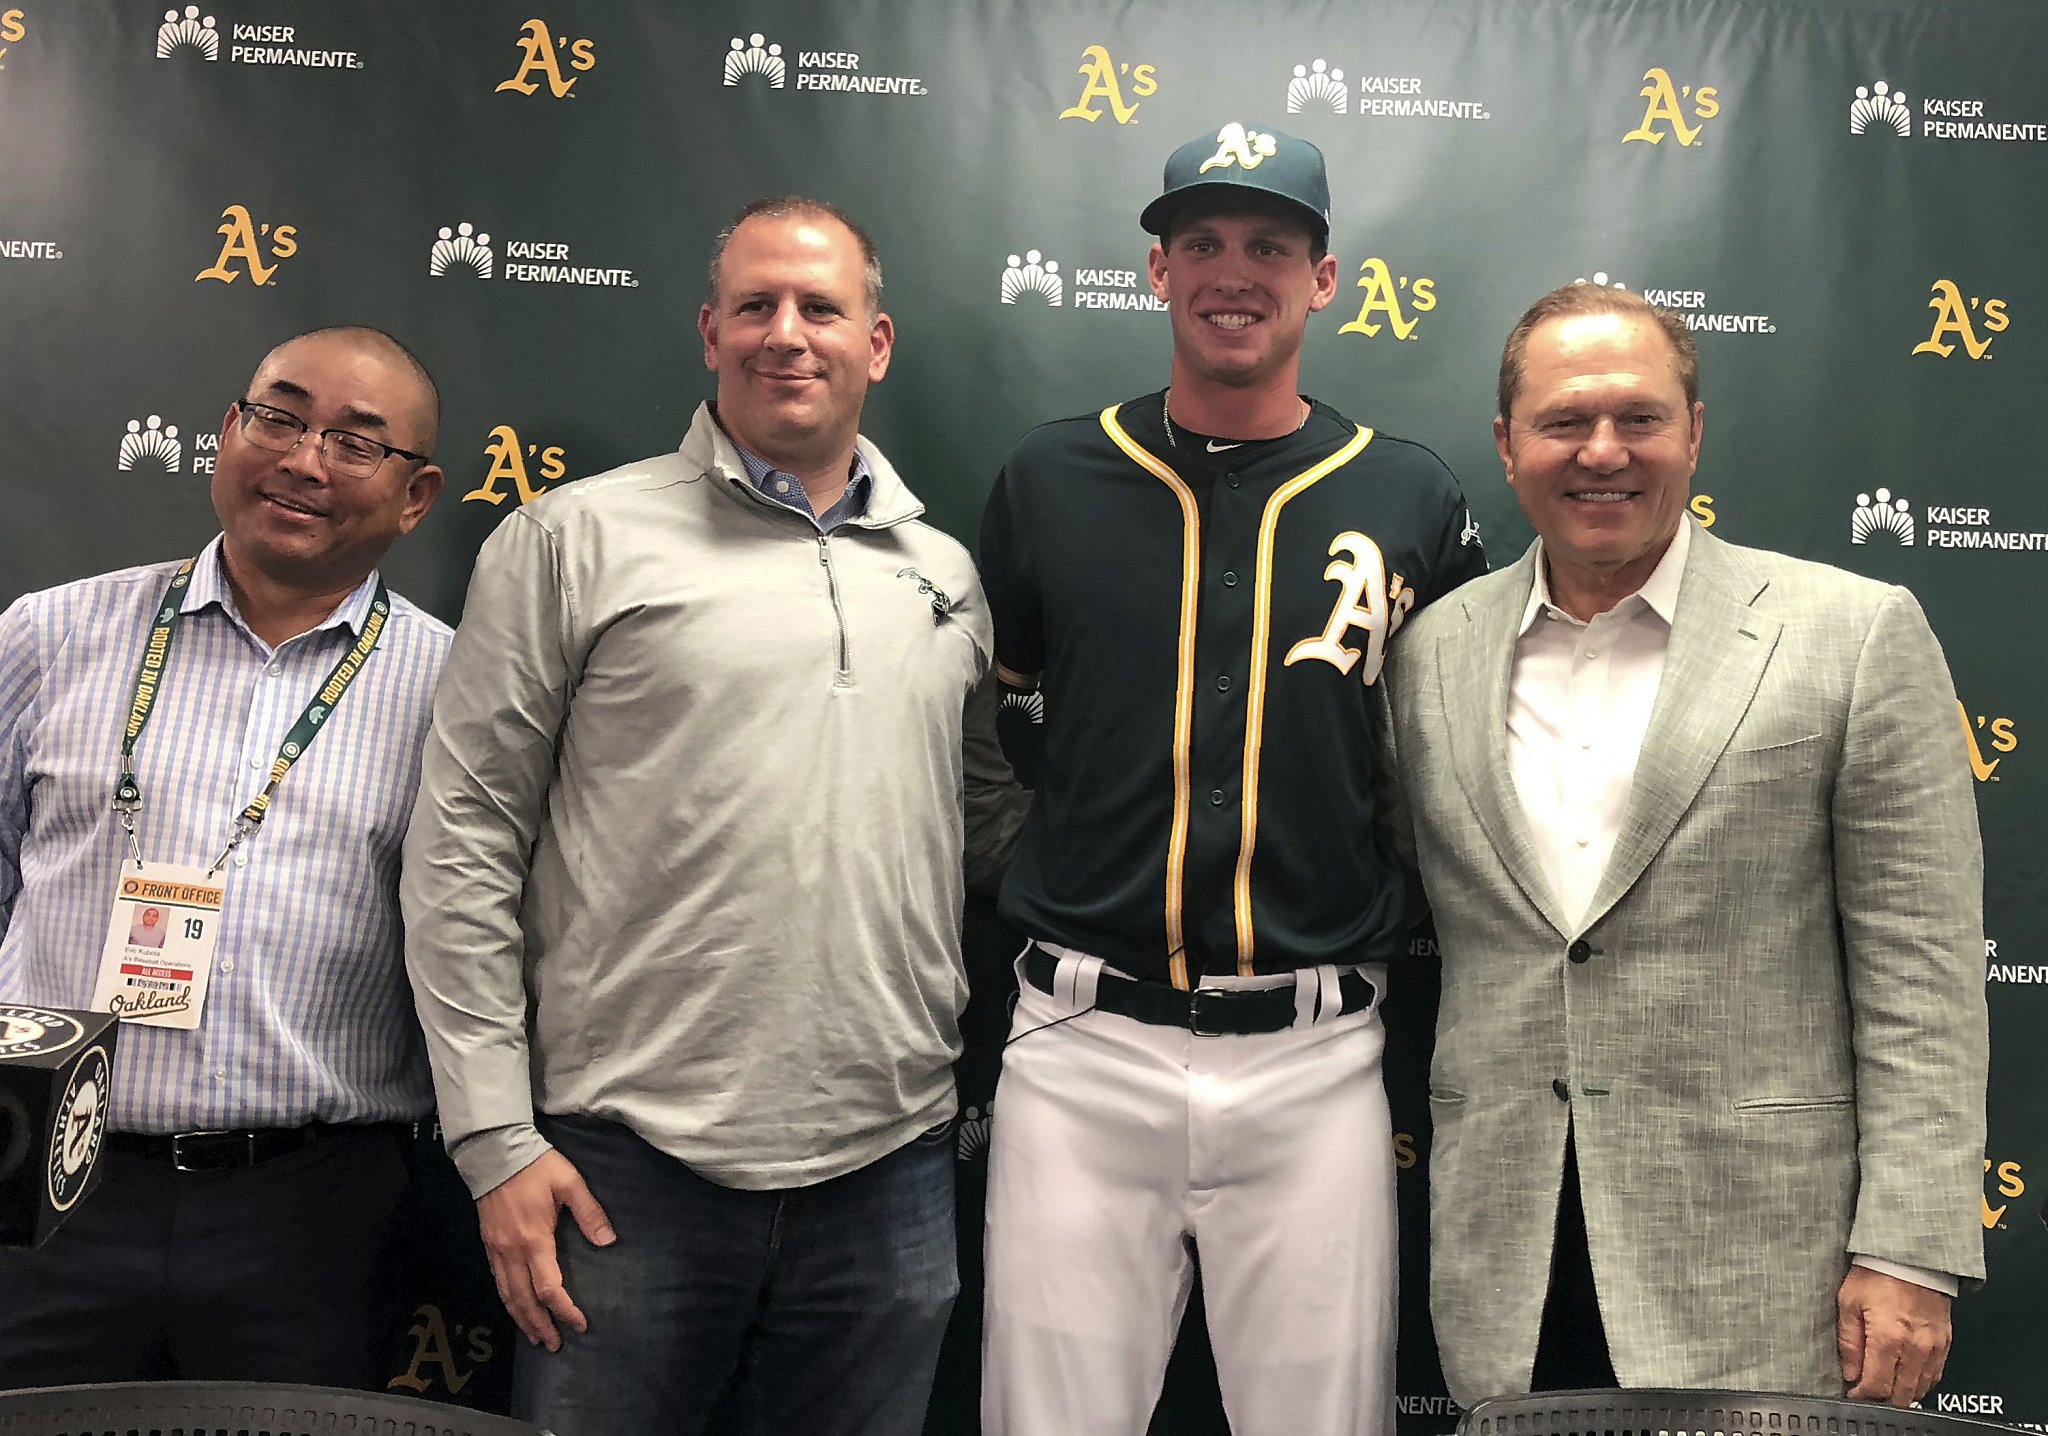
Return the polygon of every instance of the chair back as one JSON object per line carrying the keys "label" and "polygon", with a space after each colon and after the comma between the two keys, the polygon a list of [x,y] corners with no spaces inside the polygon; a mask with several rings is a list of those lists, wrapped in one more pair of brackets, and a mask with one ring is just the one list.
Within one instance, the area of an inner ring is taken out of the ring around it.
{"label": "chair back", "polygon": [[189,1381],[170,1381],[45,1387],[0,1392],[0,1436],[132,1436],[174,1431],[186,1436],[466,1436],[548,1436],[538,1428],[505,1417],[399,1395],[303,1385]]}
{"label": "chair back", "polygon": [[1607,1389],[1556,1391],[1499,1397],[1481,1402],[1468,1410],[1457,1425],[1458,1436],[2012,1436],[2016,1428],[1964,1417],[1857,1401],[1774,1393],[1656,1388]]}

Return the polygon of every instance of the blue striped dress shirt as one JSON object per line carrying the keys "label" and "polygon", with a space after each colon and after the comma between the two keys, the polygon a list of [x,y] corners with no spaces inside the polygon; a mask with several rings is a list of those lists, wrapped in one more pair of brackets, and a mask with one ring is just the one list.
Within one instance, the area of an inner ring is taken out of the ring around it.
{"label": "blue striped dress shirt", "polygon": [[830,533],[842,524],[865,513],[874,479],[865,458],[856,451],[849,483],[839,499],[820,516],[815,512],[800,480],[734,441],[734,447],[754,487],[766,497],[811,519],[822,533]]}
{"label": "blue striped dress shirt", "polygon": [[[378,647],[280,787],[264,822],[231,859],[221,933],[201,1024],[194,1032],[124,1024],[117,1051],[111,1124],[117,1131],[160,1132],[415,1119],[428,1111],[431,1089],[402,959],[397,870],[434,689],[451,637],[447,627],[396,594]],[[0,619],[0,1001],[80,1008],[88,1006],[127,839],[111,806],[127,703],[157,605],[176,563],[114,572],[19,598]],[[136,747],[142,856],[152,861],[207,865],[221,852],[238,812],[261,790],[286,733],[362,628],[377,584],[373,573],[319,627],[272,649],[244,626],[224,579],[217,538],[201,555],[188,588],[154,712]]]}

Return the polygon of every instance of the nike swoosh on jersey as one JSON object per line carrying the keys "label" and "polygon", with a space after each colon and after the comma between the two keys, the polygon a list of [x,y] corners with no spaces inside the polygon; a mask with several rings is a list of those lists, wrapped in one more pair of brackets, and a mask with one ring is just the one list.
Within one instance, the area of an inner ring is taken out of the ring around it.
{"label": "nike swoosh on jersey", "polygon": [[1207,444],[1208,451],[1214,453],[1224,452],[1241,446],[1243,441],[1228,443],[1219,443],[1211,439]]}

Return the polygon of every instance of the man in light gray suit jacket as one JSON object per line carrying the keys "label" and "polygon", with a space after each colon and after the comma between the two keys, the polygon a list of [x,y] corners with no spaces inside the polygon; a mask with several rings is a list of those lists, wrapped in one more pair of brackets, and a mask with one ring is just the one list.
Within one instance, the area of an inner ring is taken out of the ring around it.
{"label": "man in light gray suit jacket", "polygon": [[1614,1384],[1775,1389],[1910,1403],[1941,1375],[1953,1293],[1983,1275],[1979,1214],[1987,1054],[1979,833],[1952,683],[1940,648],[1911,593],[1838,570],[1716,540],[1685,512],[1703,429],[1695,349],[1681,319],[1625,292],[1579,284],[1546,295],[1514,329],[1503,360],[1496,442],[1511,488],[1540,538],[1515,565],[1470,583],[1411,620],[1389,662],[1394,761],[1443,954],[1443,989],[1431,1078],[1432,1306],[1447,1382],[1461,1403],[1511,1391]]}

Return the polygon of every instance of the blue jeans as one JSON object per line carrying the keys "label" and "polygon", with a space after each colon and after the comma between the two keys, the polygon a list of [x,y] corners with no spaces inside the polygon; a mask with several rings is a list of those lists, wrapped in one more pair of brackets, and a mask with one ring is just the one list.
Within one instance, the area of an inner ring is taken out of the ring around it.
{"label": "blue jeans", "polygon": [[592,1119],[540,1117],[540,1131],[577,1167],[618,1233],[610,1248],[592,1248],[565,1212],[557,1232],[565,1288],[589,1321],[586,1335],[562,1327],[562,1348],[554,1353],[521,1342],[514,1361],[514,1414],[563,1436],[626,1436],[630,1433],[759,1433],[763,1436],[915,1436],[922,1429],[940,1343],[958,1288],[954,1208],[954,1135],[950,1122],[855,1172],[813,1186],[775,1191],[736,1190],[709,1182],[619,1124]]}

